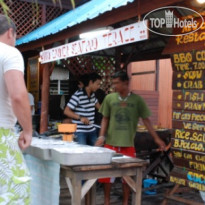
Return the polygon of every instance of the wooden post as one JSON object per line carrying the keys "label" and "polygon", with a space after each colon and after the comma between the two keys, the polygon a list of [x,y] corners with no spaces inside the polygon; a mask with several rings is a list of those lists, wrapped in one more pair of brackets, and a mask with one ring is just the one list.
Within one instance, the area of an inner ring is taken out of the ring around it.
{"label": "wooden post", "polygon": [[40,65],[43,67],[42,90],[41,91],[41,110],[40,127],[40,133],[42,133],[48,130],[48,119],[49,101],[49,95],[50,77],[50,72],[49,65],[48,63]]}
{"label": "wooden post", "polygon": [[137,169],[137,172],[135,177],[136,183],[135,190],[136,188],[136,193],[133,192],[132,197],[132,205],[138,204],[136,205],[141,205],[141,200],[142,184],[142,167],[141,167]]}
{"label": "wooden post", "polygon": [[115,60],[116,60],[115,64],[116,70],[120,70],[121,66],[121,59],[122,61],[121,56],[121,51],[122,53],[121,48],[122,47],[116,47],[115,50]]}
{"label": "wooden post", "polygon": [[71,199],[71,204],[74,205],[81,205],[81,193],[82,187],[81,182],[82,184],[81,180],[81,176],[80,178],[77,174],[74,174],[72,181],[73,193],[73,195]]}

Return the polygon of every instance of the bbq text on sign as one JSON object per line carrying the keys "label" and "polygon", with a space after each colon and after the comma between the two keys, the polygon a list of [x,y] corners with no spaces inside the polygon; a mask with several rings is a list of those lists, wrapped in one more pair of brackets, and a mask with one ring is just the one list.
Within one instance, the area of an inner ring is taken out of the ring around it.
{"label": "bbq text on sign", "polygon": [[197,51],[193,51],[187,52],[175,53],[171,55],[172,65],[174,71],[173,76],[173,82],[172,87],[173,89],[196,90],[201,90],[205,89],[205,50],[201,50]]}
{"label": "bbq text on sign", "polygon": [[199,70],[204,70],[205,68],[205,50],[201,50],[197,51],[193,50],[195,51],[187,52],[175,53],[172,55],[171,56],[173,68],[174,71],[182,71]]}

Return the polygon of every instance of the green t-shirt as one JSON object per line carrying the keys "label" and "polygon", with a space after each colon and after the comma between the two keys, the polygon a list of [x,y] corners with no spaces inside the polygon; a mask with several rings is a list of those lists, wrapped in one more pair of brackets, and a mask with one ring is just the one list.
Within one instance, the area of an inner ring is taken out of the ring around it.
{"label": "green t-shirt", "polygon": [[129,147],[134,146],[134,139],[138,122],[140,117],[144,119],[145,118],[149,117],[151,114],[149,109],[144,101],[139,95],[133,94],[131,93],[128,97],[124,99],[124,101],[120,98],[118,93],[114,93],[107,95],[102,104],[99,111],[103,116],[108,117],[109,117],[109,123],[107,132],[106,137],[106,144],[113,145],[111,146]]}

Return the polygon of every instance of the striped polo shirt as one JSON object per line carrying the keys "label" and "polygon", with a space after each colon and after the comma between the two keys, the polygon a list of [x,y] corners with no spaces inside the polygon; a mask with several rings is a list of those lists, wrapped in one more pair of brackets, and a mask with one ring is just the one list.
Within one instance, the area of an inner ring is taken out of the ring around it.
{"label": "striped polo shirt", "polygon": [[87,125],[83,124],[80,120],[77,120],[73,119],[72,122],[76,124],[77,124],[77,128],[76,132],[91,132],[95,130],[95,128],[93,124],[94,123],[95,113],[95,106],[98,101],[96,98],[94,93],[91,94],[90,99],[88,96],[84,88],[76,91],[72,96],[67,105],[71,110],[82,117],[85,117],[89,119],[90,123],[91,124]]}

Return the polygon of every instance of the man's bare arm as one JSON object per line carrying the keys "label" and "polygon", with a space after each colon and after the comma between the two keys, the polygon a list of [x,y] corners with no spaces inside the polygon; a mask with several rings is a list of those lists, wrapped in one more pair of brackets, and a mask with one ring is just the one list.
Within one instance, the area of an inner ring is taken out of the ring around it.
{"label": "man's bare arm", "polygon": [[79,116],[79,115],[74,112],[67,106],[66,107],[64,111],[64,114],[70,118],[77,120],[79,120],[84,124],[89,124],[90,122],[88,118]]}
{"label": "man's bare arm", "polygon": [[74,112],[73,112],[67,105],[64,111],[64,114],[70,118],[77,120],[79,120],[80,116]]}
{"label": "man's bare arm", "polygon": [[21,71],[15,70],[9,70],[4,74],[5,80],[5,81],[9,95],[10,99],[11,97],[12,108],[18,120],[18,121],[22,127],[23,131],[20,136],[19,141],[19,145],[21,149],[25,149],[30,145],[32,137],[32,123],[30,106],[28,96],[27,90],[25,85],[23,73]]}
{"label": "man's bare arm", "polygon": [[109,122],[109,118],[104,116],[103,116],[101,124],[101,128],[100,131],[99,136],[95,144],[97,146],[102,146],[105,140],[105,134],[106,134]]}
{"label": "man's bare arm", "polygon": [[160,139],[160,138],[157,134],[153,128],[153,127],[149,119],[150,118],[146,118],[141,120],[143,121],[143,122],[149,132],[153,138],[155,142],[159,147],[161,151],[164,151],[166,147],[166,145],[163,140]]}

